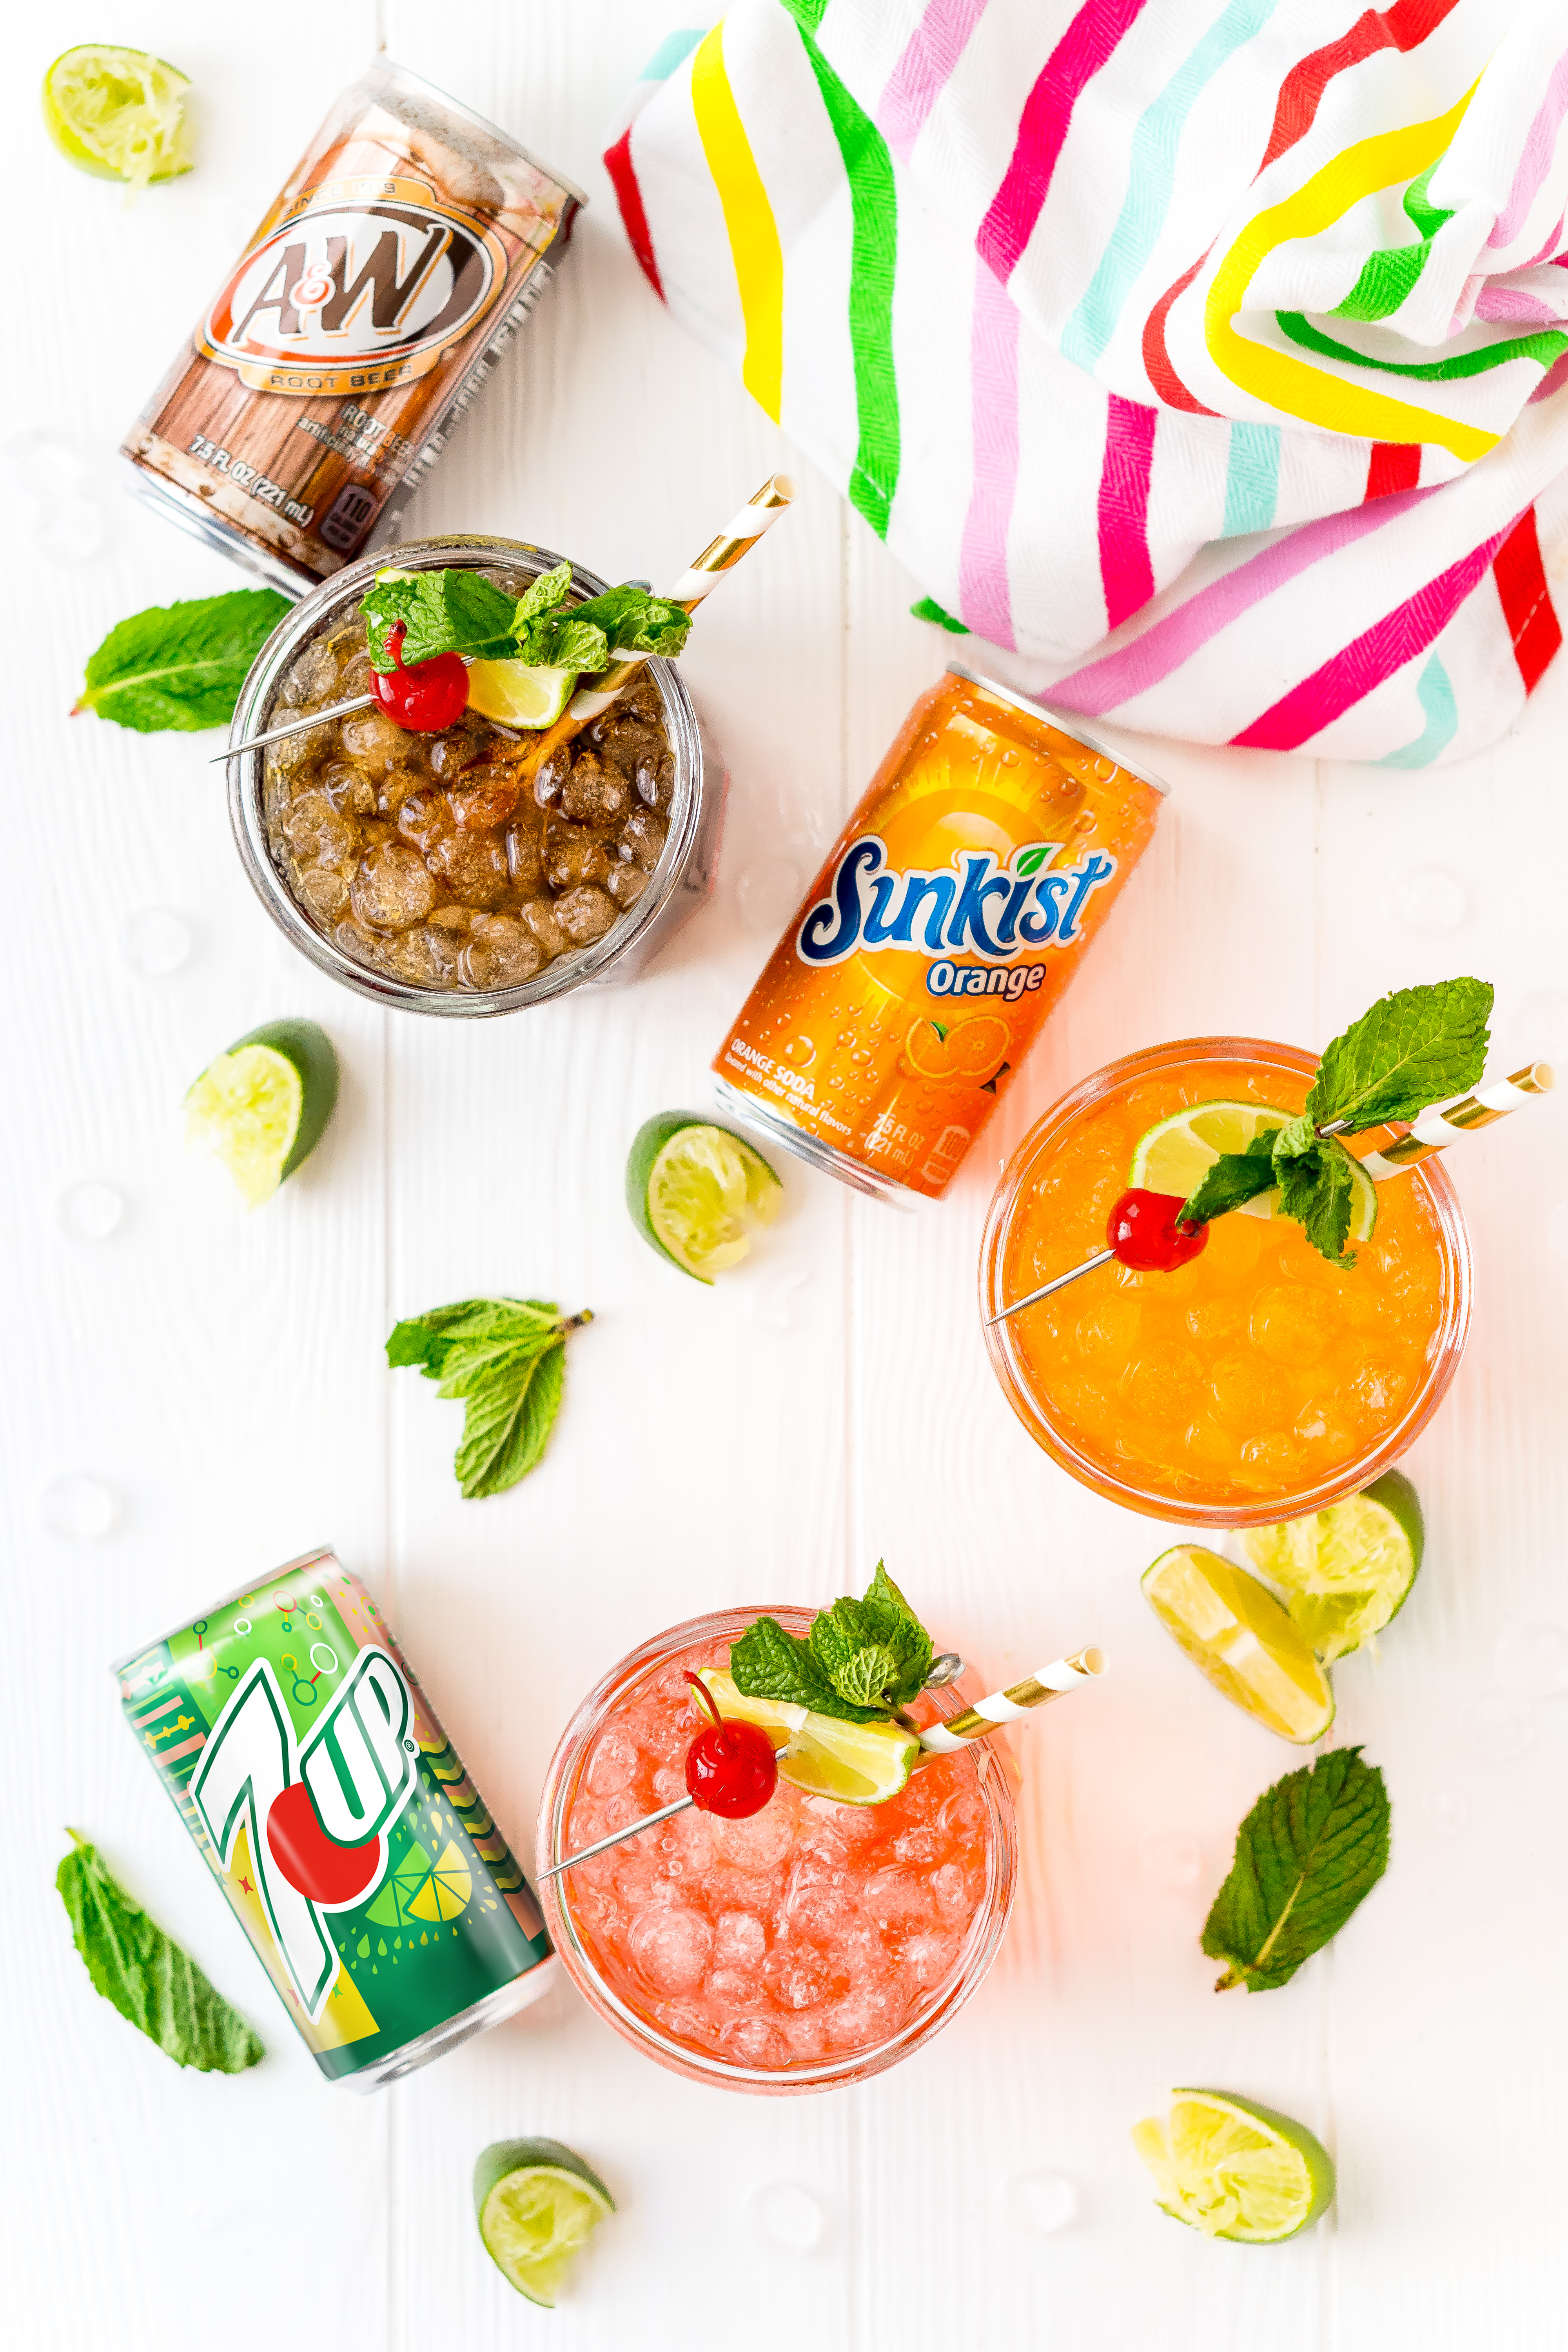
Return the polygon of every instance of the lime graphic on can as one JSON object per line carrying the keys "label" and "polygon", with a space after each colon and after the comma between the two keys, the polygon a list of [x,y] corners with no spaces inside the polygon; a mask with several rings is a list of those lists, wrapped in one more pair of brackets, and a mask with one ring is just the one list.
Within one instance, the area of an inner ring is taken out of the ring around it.
{"label": "lime graphic on can", "polygon": [[364,2091],[397,2078],[539,1998],[557,1970],[535,1897],[365,1588],[324,1550],[306,1555],[119,1664],[123,1709],[325,2076]]}

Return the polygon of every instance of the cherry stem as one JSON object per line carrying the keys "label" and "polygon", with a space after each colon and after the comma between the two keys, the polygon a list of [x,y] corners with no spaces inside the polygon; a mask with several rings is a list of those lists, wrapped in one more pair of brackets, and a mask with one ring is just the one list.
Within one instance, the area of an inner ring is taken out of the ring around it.
{"label": "cherry stem", "polygon": [[719,1726],[723,1720],[710,1692],[699,1675],[691,1670],[683,1670],[685,1676],[708,1713],[712,1725]]}

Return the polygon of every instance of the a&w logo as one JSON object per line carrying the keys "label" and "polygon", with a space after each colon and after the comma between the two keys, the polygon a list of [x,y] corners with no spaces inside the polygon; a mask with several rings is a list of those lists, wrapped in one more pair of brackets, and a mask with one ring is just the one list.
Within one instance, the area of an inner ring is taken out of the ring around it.
{"label": "a&w logo", "polygon": [[230,1867],[239,1830],[244,1827],[261,1906],[292,1984],[309,2017],[318,2018],[340,1967],[324,1915],[365,1901],[386,1872],[388,1832],[416,1788],[411,1696],[400,1669],[387,1653],[374,1645],[361,1651],[352,1672],[300,1749],[270,1662],[258,1660],[238,1684],[214,1727],[189,1792],[226,1872]]}
{"label": "a&w logo", "polygon": [[426,183],[392,180],[333,182],[310,193],[273,233],[246,254],[208,315],[199,340],[202,350],[258,389],[299,393],[367,391],[421,376],[489,310],[505,282],[507,250],[485,225],[437,203]]}
{"label": "a&w logo", "polygon": [[887,845],[879,835],[868,835],[852,843],[839,859],[829,883],[829,895],[810,908],[796,935],[796,954],[810,966],[836,965],[855,951],[899,949],[938,959],[968,950],[999,964],[1046,944],[1068,947],[1079,936],[1082,913],[1092,893],[1109,882],[1118,869],[1115,857],[1097,850],[1074,866],[1053,866],[1063,843],[1033,843],[1018,848],[1005,867],[991,851],[956,852],[946,868],[889,868]]}

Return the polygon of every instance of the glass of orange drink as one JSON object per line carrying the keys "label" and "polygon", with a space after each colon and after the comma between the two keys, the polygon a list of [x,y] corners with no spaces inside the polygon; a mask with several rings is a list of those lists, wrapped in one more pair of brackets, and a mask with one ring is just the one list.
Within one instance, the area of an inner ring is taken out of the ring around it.
{"label": "glass of orange drink", "polygon": [[[986,1331],[993,1363],[1010,1402],[1032,1436],[1070,1473],[1103,1495],[1150,1516],[1206,1525],[1247,1526],[1304,1515],[1359,1490],[1405,1451],[1436,1408],[1456,1370],[1469,1320],[1471,1285],[1468,1243],[1454,1191],[1437,1161],[1429,1159],[1376,1187],[1376,1223],[1343,1268],[1323,1258],[1294,1220],[1268,1215],[1265,1202],[1214,1219],[1203,1252],[1168,1274],[1108,1264]],[[981,1260],[981,1304],[986,1318],[1105,1247],[1108,1215],[1126,1187],[1138,1142],[1162,1120],[1206,1100],[1257,1105],[1293,1117],[1303,1108],[1318,1061],[1292,1047],[1242,1037],[1171,1043],[1118,1061],[1080,1082],[1034,1126],[1005,1169],[989,1215]]]}

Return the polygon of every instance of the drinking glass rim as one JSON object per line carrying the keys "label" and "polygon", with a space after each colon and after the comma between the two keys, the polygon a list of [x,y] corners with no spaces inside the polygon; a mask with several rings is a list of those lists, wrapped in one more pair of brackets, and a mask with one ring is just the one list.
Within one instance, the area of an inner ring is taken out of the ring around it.
{"label": "drinking glass rim", "polygon": [[1142,1515],[1176,1525],[1239,1528],[1271,1524],[1322,1509],[1360,1491],[1400,1458],[1428,1423],[1449,1387],[1464,1348],[1472,1307],[1472,1274],[1468,1236],[1456,1191],[1439,1161],[1430,1158],[1413,1166],[1403,1180],[1421,1182],[1433,1209],[1446,1277],[1443,1310],[1422,1381],[1405,1412],[1354,1459],[1308,1488],[1245,1506],[1202,1503],[1123,1480],[1087,1455],[1048,1416],[1046,1406],[1021,1369],[1009,1323],[989,1321],[1006,1303],[1001,1293],[1001,1274],[1014,1212],[1042,1150],[1084,1112],[1125,1084],[1184,1060],[1272,1064],[1310,1076],[1321,1058],[1297,1047],[1255,1037],[1209,1036],[1177,1040],[1121,1057],[1079,1079],[1034,1122],[1005,1166],[987,1214],[979,1263],[980,1307],[991,1365],[1015,1412],[1036,1442],[1082,1485]]}
{"label": "drinking glass rim", "polygon": [[[815,1613],[808,1605],[792,1602],[738,1605],[704,1612],[649,1637],[608,1670],[578,1706],[556,1746],[546,1775],[536,1827],[535,1877],[552,1945],[582,1997],[636,2047],[672,2070],[727,2089],[769,2095],[825,2090],[882,2071],[927,2041],[974,1991],[992,1966],[1011,1915],[1017,1881],[1016,1817],[1007,1777],[1006,1753],[987,1741],[973,1756],[987,1814],[986,1883],[957,1959],[921,2011],[879,2044],[811,2064],[768,2070],[728,2062],[674,2039],[614,1991],[586,1948],[568,1902],[564,1876],[539,1881],[539,1874],[562,1858],[563,1834],[593,1739],[610,1710],[658,1665],[704,1641],[733,1639],[763,1614],[774,1616],[789,1630],[802,1631]],[[927,1694],[941,1715],[959,1712],[969,1701],[952,1685]]]}
{"label": "drinking glass rim", "polygon": [[[264,908],[289,941],[334,981],[375,1002],[440,1017],[479,1018],[522,1010],[594,982],[634,947],[661,913],[680,879],[700,824],[703,751],[696,711],[676,663],[650,656],[645,667],[660,689],[677,777],[664,847],[643,894],[596,942],[554,960],[527,982],[490,990],[426,988],[359,963],[316,927],[289,889],[271,853],[265,809],[265,746],[225,762],[231,826],[245,870]],[[465,532],[426,538],[376,550],[312,587],[284,614],[256,656],[238,696],[230,729],[230,743],[243,742],[265,726],[264,715],[291,658],[392,563],[407,570],[514,566],[538,575],[568,560],[535,543]],[[579,599],[605,593],[608,583],[573,562],[571,589]]]}

